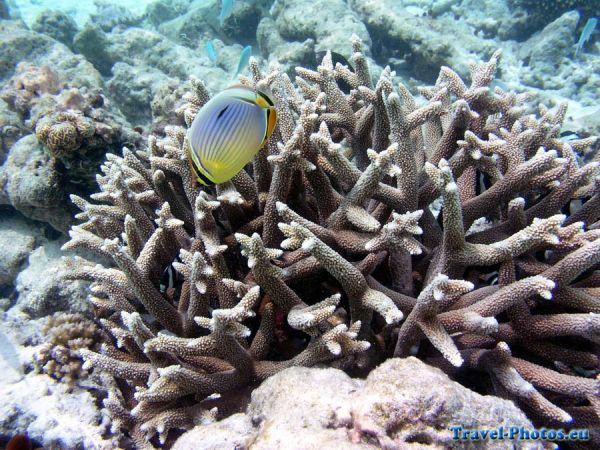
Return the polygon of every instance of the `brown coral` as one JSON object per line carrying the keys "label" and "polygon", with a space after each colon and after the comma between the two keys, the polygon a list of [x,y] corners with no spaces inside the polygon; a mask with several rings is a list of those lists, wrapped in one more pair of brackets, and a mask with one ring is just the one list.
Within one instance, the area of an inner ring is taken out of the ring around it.
{"label": "brown coral", "polygon": [[21,61],[17,66],[15,75],[12,77],[11,82],[6,85],[0,93],[1,98],[5,100],[9,105],[13,109],[24,116],[31,108],[34,103],[38,102],[44,94],[53,94],[57,93],[60,87],[59,79],[57,73],[47,66],[38,67]]}
{"label": "brown coral", "polygon": [[[185,429],[206,417],[210,395],[217,391],[227,403],[228,393],[263,379],[285,367],[329,362],[353,370],[367,370],[386,357],[414,354],[462,378],[471,370],[490,374],[497,394],[517,400],[537,422],[565,427],[600,424],[597,380],[576,375],[580,367],[598,372],[598,266],[600,258],[598,163],[579,165],[577,153],[595,140],[564,142],[558,138],[566,107],[551,112],[542,107],[538,116],[522,114],[526,97],[489,89],[500,54],[473,69],[469,87],[450,68],[442,68],[436,85],[420,91],[428,100],[420,105],[402,84],[395,90],[389,68],[373,86],[359,40],[353,40],[355,72],[333,63],[328,53],[316,72],[299,68],[298,91],[286,75],[274,70],[264,76],[251,60],[252,79],[243,79],[243,84],[272,91],[280,120],[272,138],[249,166],[228,183],[201,190],[194,184],[186,158],[186,129],[166,126],[166,138],[150,137],[147,150],[108,156],[93,203],[73,195],[82,224],[72,228],[66,249],[85,248],[113,262],[109,267],[82,262],[72,277],[93,281],[91,299],[116,343],[100,352],[83,351],[87,366],[97,367],[124,381],[121,392],[111,394],[104,404],[118,427],[127,428],[140,447],[157,434],[164,445],[171,429]],[[209,97],[202,84],[195,81],[186,123]],[[354,88],[346,95],[337,86],[338,78]],[[437,220],[432,205],[440,197],[444,204]]]}
{"label": "brown coral", "polygon": [[79,352],[83,349],[96,349],[100,341],[100,331],[95,323],[79,314],[73,314],[61,312],[57,312],[49,318],[42,331],[45,339],[44,343],[34,356],[34,364],[37,371],[48,374],[52,377],[65,383],[71,387],[77,382],[88,375],[88,371],[82,367],[84,363]]}
{"label": "brown coral", "polygon": [[44,117],[37,122],[35,130],[38,140],[48,147],[53,156],[60,158],[73,157],[75,151],[81,148],[85,140],[93,136],[95,132],[94,122],[90,118],[86,117],[79,111],[67,111],[52,114]]}

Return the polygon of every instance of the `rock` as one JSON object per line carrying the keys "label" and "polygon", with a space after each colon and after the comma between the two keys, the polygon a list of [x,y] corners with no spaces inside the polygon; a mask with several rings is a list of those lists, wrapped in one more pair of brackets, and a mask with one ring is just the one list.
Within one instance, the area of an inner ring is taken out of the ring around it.
{"label": "rock", "polygon": [[140,24],[143,19],[143,15],[137,15],[133,13],[127,8],[116,3],[102,0],[95,0],[96,11],[90,15],[90,21],[95,25],[101,28],[103,31],[108,32],[118,26],[128,27]]}
{"label": "rock", "polygon": [[57,230],[65,232],[72,220],[71,213],[64,207],[66,195],[63,191],[59,174],[55,170],[53,160],[38,141],[35,135],[27,135],[15,143],[11,149],[7,159],[0,169],[0,204],[9,204],[26,216],[36,220],[48,222]]}
{"label": "rock", "polygon": [[439,0],[443,4],[453,3],[451,9],[453,14],[465,21],[476,30],[481,30],[486,37],[491,37],[496,36],[503,40],[508,40],[512,39],[521,41],[527,38],[530,31],[530,25],[528,16],[523,10],[517,9],[511,9],[506,2],[499,2],[495,0],[463,0],[461,3],[454,0]]}
{"label": "rock", "polygon": [[[573,14],[565,14],[546,28],[554,28],[553,34],[547,35],[544,41],[541,36],[545,29],[539,35],[535,35],[525,44],[533,44],[519,46],[518,53],[524,62],[519,73],[522,84],[527,90],[536,92],[536,102],[552,106],[566,101],[569,105],[569,111],[575,111],[577,116],[581,114],[578,110],[586,110],[590,107],[597,106],[597,93],[600,88],[600,58],[596,52],[583,51],[574,57],[576,34],[569,36],[568,30],[573,24]],[[581,128],[563,128],[570,131],[581,131],[583,136],[590,135],[596,135],[600,125],[600,121],[597,116],[591,116]],[[544,49],[548,45],[546,41],[555,43],[546,50],[554,56],[545,60]],[[553,27],[557,24],[563,23],[561,27]]]}
{"label": "rock", "polygon": [[4,386],[9,383],[13,383],[19,381],[23,376],[23,369],[19,357],[18,350],[10,338],[2,331],[0,331],[0,385]]}
{"label": "rock", "polygon": [[31,110],[35,104],[40,103],[46,94],[54,95],[59,92],[60,83],[58,74],[48,66],[39,67],[25,62],[21,62],[16,66],[15,73],[3,88],[0,94],[10,110],[18,113],[19,121],[25,121],[31,118]]}
{"label": "rock", "polygon": [[[37,443],[33,448],[42,447],[48,449],[81,449],[110,450],[118,447],[120,433],[107,433],[108,425],[99,408],[100,401],[94,394],[111,384],[110,378],[94,376],[85,379],[85,389],[75,383],[70,385],[54,380],[49,375],[33,373],[34,357],[49,339],[44,331],[49,318],[34,319],[17,308],[13,308],[7,312],[0,312],[0,399],[0,436],[4,437],[19,434],[26,434]],[[52,253],[52,258],[31,263],[37,268],[27,276],[31,284],[46,284],[46,273],[51,278],[59,257],[58,242],[46,248],[48,254]],[[20,224],[26,229],[33,232],[35,227],[19,219],[13,218],[10,224],[4,224],[5,220],[0,219],[0,224],[16,227]],[[59,286],[60,279],[53,278],[53,283],[57,284],[57,289],[66,289]]]}
{"label": "rock", "polygon": [[218,25],[217,20],[218,10],[220,7],[220,0],[194,0],[189,5],[183,14],[172,17],[170,20],[164,21],[159,25],[158,30],[161,34],[176,42],[187,43],[191,46],[195,42],[208,31],[215,37],[217,33],[213,29]]}
{"label": "rock", "polygon": [[257,428],[258,433],[253,443],[257,449],[275,448],[292,449],[296,445],[298,436],[302,433],[302,444],[304,449],[332,449],[341,446],[345,448],[376,448],[370,445],[364,446],[357,445],[348,439],[348,429],[338,421],[349,419],[352,395],[360,390],[365,382],[361,380],[354,380],[338,369],[292,368],[270,378],[252,393],[252,399],[246,413],[249,417],[260,423]]}
{"label": "rock", "polygon": [[[437,448],[448,448],[456,444],[451,438],[449,427],[459,425],[466,429],[492,429],[501,426],[506,428],[513,426],[534,427],[525,415],[510,401],[491,396],[482,396],[449,379],[441,370],[431,367],[416,358],[411,357],[404,359],[397,358],[388,360],[382,364],[367,377],[364,387],[353,396],[352,407],[353,428],[354,439],[366,439],[370,436],[376,437],[382,447],[386,444],[412,443],[416,446],[431,445]],[[485,445],[486,449],[506,449],[506,443],[499,441],[488,441]],[[460,448],[480,448],[480,444],[476,442],[460,442]],[[530,447],[525,444],[519,448],[543,448],[541,444],[534,444]]]}
{"label": "rock", "polygon": [[[58,159],[43,161],[48,173],[59,172],[60,187],[64,193],[88,194],[90,189],[95,189],[98,169],[108,151],[120,152],[123,146],[135,147],[141,144],[141,135],[132,130],[126,119],[116,105],[105,94],[101,77],[97,70],[80,56],[76,56],[63,45],[56,43],[44,56],[40,57],[40,63],[47,60],[49,64],[39,66],[28,62],[22,62],[17,65],[16,71],[0,92],[1,101],[7,104],[6,111],[0,111],[0,164],[6,159],[5,153],[16,143],[17,139],[30,130],[40,131],[40,122],[49,121],[54,125],[66,123],[64,119],[66,115],[81,116],[85,122],[93,123],[94,132],[79,136],[71,150],[77,150],[64,154],[57,153],[51,144],[44,149]],[[62,217],[69,208],[66,194],[62,198],[62,210],[57,217]],[[41,220],[46,217],[25,212],[21,206],[20,210],[30,217]],[[51,140],[38,133],[39,141],[48,144]],[[13,203],[0,193],[0,203]],[[64,58],[60,63],[52,62],[60,55]],[[13,174],[5,173],[5,177],[14,178]],[[57,206],[49,203],[41,207]]]}
{"label": "rock", "polygon": [[6,0],[0,0],[0,19],[10,19],[10,12],[8,6],[5,1]]}
{"label": "rock", "polygon": [[121,111],[132,124],[145,124],[151,121],[151,103],[156,93],[162,85],[168,83],[170,78],[161,71],[145,65],[134,66],[121,62],[117,62],[112,69],[113,75],[108,84],[109,92]]}
{"label": "rock", "polygon": [[526,17],[529,33],[537,31],[550,23],[566,12],[576,10],[580,12],[584,17],[588,18],[598,14],[598,4],[597,0],[569,0],[565,1],[543,0],[509,0],[506,2],[512,10],[519,12]]}
{"label": "rock", "polygon": [[88,282],[65,280],[64,275],[73,270],[74,264],[70,257],[63,257],[60,248],[61,242],[51,241],[34,250],[29,257],[29,266],[19,274],[16,280],[16,288],[18,295],[17,302],[10,311],[23,311],[33,318],[39,318],[60,311],[75,313],[81,313],[87,316],[91,316],[91,306],[87,299],[87,293]]}
{"label": "rock", "polygon": [[365,24],[373,40],[373,53],[378,55],[379,60],[389,61],[392,69],[428,83],[434,83],[438,75],[440,66],[450,66],[462,76],[469,76],[469,63],[473,62],[473,54],[482,55],[491,55],[497,48],[497,42],[485,38],[465,22],[456,20],[453,15],[446,14],[435,18],[428,15],[426,10],[419,8],[406,8],[404,3],[393,0],[372,1],[368,0],[349,0],[349,5]]}
{"label": "rock", "polygon": [[[252,399],[245,414],[236,414],[218,422],[197,427],[181,436],[175,444],[173,450],[204,450],[251,447],[255,450],[278,449],[328,450],[349,449],[421,449],[425,447],[433,449],[455,448],[459,443],[453,441],[449,426],[460,425],[466,428],[491,429],[502,425],[532,427],[531,422],[512,402],[491,396],[482,396],[451,380],[440,370],[429,366],[414,357],[388,360],[370,373],[366,380],[353,379],[340,370],[296,367],[285,370],[268,379],[252,393]],[[488,441],[485,448],[494,449],[506,448],[506,443],[501,441]],[[521,443],[517,448],[542,449],[541,443]],[[480,443],[460,442],[460,448],[481,448]]]}
{"label": "rock", "polygon": [[63,44],[45,35],[26,29],[21,22],[12,21],[0,21],[0,82],[14,75],[15,69],[19,63],[29,63],[38,67],[47,66],[59,75],[61,81],[71,86],[76,86],[80,88],[88,88],[102,86],[102,78],[96,69],[81,55],[76,55]]}
{"label": "rock", "polygon": [[190,4],[190,0],[159,0],[149,3],[146,7],[146,18],[156,27],[162,23],[169,21],[184,14],[188,11]]}
{"label": "rock", "polygon": [[32,236],[22,232],[18,228],[12,229],[4,227],[4,221],[0,225],[0,285],[11,285],[26,261],[29,254],[35,247],[36,239]]}
{"label": "rock", "polygon": [[563,58],[572,58],[574,51],[573,47],[577,38],[576,31],[580,16],[577,11],[571,11],[564,14],[554,21],[549,24],[541,31],[533,36],[522,45],[520,55],[522,58],[527,59],[530,66],[540,68],[537,70],[556,70],[561,64]]}
{"label": "rock", "polygon": [[61,11],[47,9],[39,13],[31,27],[36,32],[47,35],[68,46],[72,45],[73,39],[77,31],[77,25],[71,16]]}
{"label": "rock", "polygon": [[189,82],[183,83],[173,79],[166,83],[160,84],[155,92],[151,103],[152,119],[151,128],[150,132],[160,135],[165,135],[164,129],[166,125],[171,125],[186,126],[181,109],[185,101],[182,96],[191,89]]}
{"label": "rock", "polygon": [[68,393],[65,385],[55,381],[46,375],[30,373],[20,381],[9,383],[0,383],[0,396],[3,400],[0,405],[0,434],[7,436],[26,433],[30,438],[40,443],[44,448],[63,449],[83,448],[105,450],[118,448],[118,441],[105,438],[107,425],[102,419],[102,416],[96,405],[97,400],[86,390],[78,388]]}
{"label": "rock", "polygon": [[[316,51],[333,50],[345,56],[350,56],[349,44],[352,33],[357,35],[364,41],[366,50],[371,48],[371,35],[359,17],[344,0],[307,0],[303,1],[291,0],[283,0],[275,3],[271,9],[271,15],[275,21],[278,31],[285,40],[297,41],[301,42],[309,38],[314,39]],[[314,12],[307,14],[307,10]]]}
{"label": "rock", "polygon": [[[262,17],[268,15],[268,8],[272,2],[265,0],[242,0],[233,2],[233,8],[230,15],[225,19],[222,27],[219,26],[218,31],[234,39],[238,42],[244,42],[253,41],[256,37],[257,26]],[[219,14],[220,12],[220,1],[219,4]]]}
{"label": "rock", "polygon": [[[109,51],[113,60],[123,62],[133,66],[150,66],[162,72],[169,77],[185,82],[193,76],[204,80],[210,91],[217,92],[228,86],[231,82],[231,76],[213,64],[205,54],[176,43],[155,32],[139,28],[129,28],[125,29],[115,29],[111,35],[111,45]],[[242,47],[236,44],[235,48],[239,47],[240,51]]]}
{"label": "rock", "polygon": [[75,35],[73,42],[73,46],[75,50],[85,56],[102,75],[110,75],[112,67],[115,61],[111,57],[108,52],[109,40],[100,27],[87,23],[81,31]]}
{"label": "rock", "polygon": [[7,156],[10,149],[21,137],[29,132],[24,126],[19,116],[16,112],[10,110],[8,105],[4,100],[0,99],[0,164],[3,164]]}
{"label": "rock", "polygon": [[[595,105],[584,107],[575,102],[571,102],[569,106],[563,127],[563,129],[575,132],[580,136],[596,136],[600,135],[600,105]],[[600,140],[585,156],[591,160],[597,155],[600,144]]]}
{"label": "rock", "polygon": [[11,316],[4,312],[0,312],[0,386],[5,386],[10,383],[14,383],[23,380],[25,369],[32,365],[30,348],[26,346],[36,341],[40,331],[40,322],[31,320],[27,321],[21,317],[15,316]]}
{"label": "rock", "polygon": [[313,67],[315,62],[315,43],[313,39],[307,39],[303,42],[291,42],[285,41],[278,31],[275,23],[273,19],[269,17],[263,17],[260,22],[257,29],[256,37],[261,53],[270,59],[275,60],[283,66],[284,70],[290,74],[295,73],[294,69],[296,66],[309,67]]}
{"label": "rock", "polygon": [[250,448],[255,431],[251,422],[245,414],[235,414],[221,421],[205,426],[197,427],[181,436],[176,442],[171,450],[190,450],[194,449],[203,450],[240,449]]}
{"label": "rock", "polygon": [[[48,235],[53,233],[48,226],[39,222],[30,221],[13,209],[8,207],[3,207],[0,211],[0,285],[3,289],[0,292],[6,295],[10,295],[14,289],[14,283],[19,272],[27,266],[29,254],[38,246],[47,240]],[[6,308],[0,308],[1,309],[7,309],[14,301],[14,299],[7,299]]]}
{"label": "rock", "polygon": [[286,44],[286,42],[278,31],[274,20],[270,17],[263,17],[259,23],[257,29],[256,38],[260,49],[263,54],[268,54],[278,47]]}
{"label": "rock", "polygon": [[54,45],[54,41],[49,37],[27,30],[21,22],[0,21],[0,80],[11,76],[17,64],[31,57],[36,58],[41,56],[46,53]]}
{"label": "rock", "polygon": [[[48,156],[45,162],[48,174],[56,173],[63,193],[74,193],[81,195],[87,195],[97,187],[96,174],[107,152],[120,152],[124,145],[133,148],[141,145],[141,135],[133,130],[114,102],[107,98],[102,88],[70,87],[63,77],[46,66],[38,67],[23,63],[18,66],[18,73],[14,75],[9,86],[5,87],[0,94],[8,102],[8,109],[4,114],[0,112],[0,127],[4,120],[14,119],[4,129],[0,128],[2,143],[14,145],[17,138],[33,129]],[[64,210],[69,210],[67,194],[62,199]],[[62,133],[65,129],[73,131],[73,126],[82,132]],[[7,200],[0,195],[0,202],[13,204],[11,199]],[[41,216],[33,216],[29,213],[24,213],[39,220],[44,220]],[[7,158],[0,152],[0,163]],[[6,172],[5,177],[12,178],[13,174]],[[10,108],[16,112],[10,115]],[[63,139],[70,136],[75,139]]]}

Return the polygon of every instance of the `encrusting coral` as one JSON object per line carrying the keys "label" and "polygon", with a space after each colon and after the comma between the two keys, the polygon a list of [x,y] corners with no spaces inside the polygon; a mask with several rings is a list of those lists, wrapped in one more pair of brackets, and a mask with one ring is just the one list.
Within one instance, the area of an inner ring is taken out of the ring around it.
{"label": "encrusting coral", "polygon": [[47,66],[38,67],[25,63],[19,63],[16,68],[16,72],[11,81],[11,83],[0,92],[0,96],[9,104],[11,108],[23,116],[27,115],[32,105],[40,99],[45,94],[54,94],[58,92],[60,87],[59,79],[57,73]]}
{"label": "encrusting coral", "polygon": [[[149,137],[147,150],[108,155],[91,202],[73,195],[82,223],[72,228],[66,248],[90,251],[112,264],[99,265],[82,259],[70,278],[92,280],[90,300],[114,342],[98,352],[82,350],[86,367],[105,371],[117,378],[120,389],[111,390],[104,403],[115,428],[127,429],[138,446],[169,445],[176,432],[211,418],[209,395],[218,393],[226,404],[229,393],[262,380],[288,366],[327,363],[363,373],[387,357],[413,354],[446,370],[468,386],[516,400],[536,423],[566,427],[597,426],[600,422],[599,382],[588,375],[598,373],[600,224],[598,163],[579,164],[577,154],[595,142],[595,137],[565,142],[558,137],[567,107],[560,105],[555,113],[541,107],[539,116],[525,114],[526,96],[489,88],[500,55],[496,52],[487,63],[473,67],[470,87],[452,70],[444,66],[434,87],[420,89],[425,102],[413,97],[403,85],[393,87],[391,70],[385,69],[374,86],[357,37],[352,41],[355,70],[333,63],[328,53],[316,72],[298,67],[297,87],[275,67],[266,75],[251,61],[252,78],[241,78],[244,85],[270,91],[277,105],[279,123],[273,136],[249,166],[228,183],[209,188],[195,187],[186,156],[186,128],[166,127],[166,138]],[[201,82],[195,81],[183,115],[188,125],[209,96]],[[432,205],[441,196],[444,206],[437,220]],[[340,79],[353,87],[348,95],[338,88]],[[494,380],[492,392],[485,373]]]}

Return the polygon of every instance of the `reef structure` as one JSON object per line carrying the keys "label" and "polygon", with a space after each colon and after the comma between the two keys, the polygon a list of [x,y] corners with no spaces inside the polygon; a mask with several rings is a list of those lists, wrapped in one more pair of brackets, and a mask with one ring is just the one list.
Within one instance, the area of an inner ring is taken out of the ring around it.
{"label": "reef structure", "polygon": [[[435,86],[421,89],[422,101],[412,96],[404,85],[394,87],[388,67],[374,85],[358,37],[352,38],[354,70],[333,62],[328,53],[316,71],[297,67],[296,85],[275,67],[263,75],[254,59],[250,63],[252,75],[241,83],[272,93],[280,120],[272,137],[250,165],[230,182],[208,188],[195,186],[186,157],[186,127],[167,126],[165,138],[150,136],[147,149],[107,155],[92,202],[73,195],[82,223],[73,227],[64,249],[91,252],[106,263],[100,264],[80,258],[70,278],[92,280],[90,299],[104,330],[112,337],[99,352],[81,350],[85,366],[112,374],[117,382],[103,403],[115,429],[126,430],[138,447],[169,446],[178,431],[214,418],[215,393],[223,406],[240,391],[288,367],[327,364],[363,374],[385,358],[413,355],[443,369],[471,388],[515,400],[535,423],[563,427],[598,427],[600,414],[598,371],[600,226],[598,162],[583,164],[577,155],[596,142],[596,137],[565,142],[558,137],[567,106],[561,104],[554,113],[541,106],[539,115],[525,114],[526,95],[489,89],[501,54],[495,53],[486,64],[472,66],[470,86],[449,68],[443,66]],[[193,80],[194,92],[187,95],[181,111],[188,126],[209,95],[201,81]],[[353,87],[348,95],[338,87],[341,80]],[[440,198],[444,207],[436,219],[435,210]]]}

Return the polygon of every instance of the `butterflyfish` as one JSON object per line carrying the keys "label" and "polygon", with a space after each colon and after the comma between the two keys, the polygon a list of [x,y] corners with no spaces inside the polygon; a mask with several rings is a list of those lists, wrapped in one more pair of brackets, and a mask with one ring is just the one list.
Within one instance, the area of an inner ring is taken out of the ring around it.
{"label": "butterflyfish", "polygon": [[274,104],[266,94],[241,85],[235,85],[216,95],[200,109],[187,132],[187,154],[192,170],[201,185],[214,185],[230,180],[248,164],[272,134],[276,124],[277,116]]}

